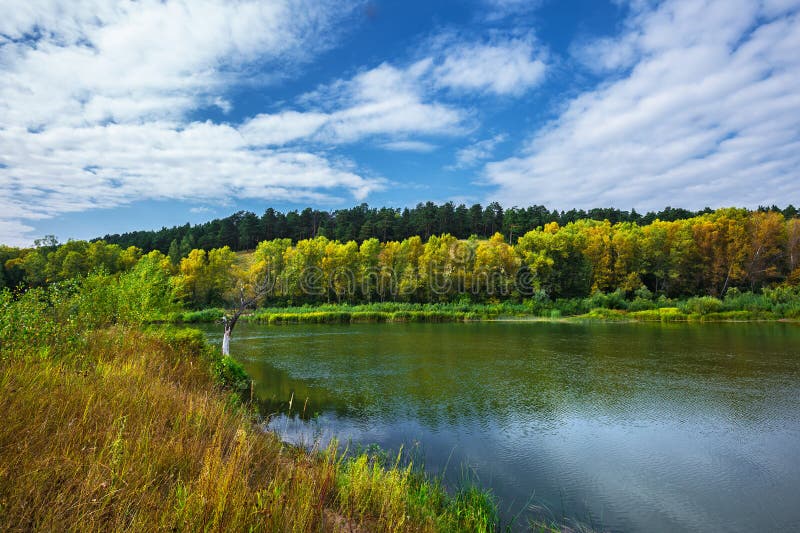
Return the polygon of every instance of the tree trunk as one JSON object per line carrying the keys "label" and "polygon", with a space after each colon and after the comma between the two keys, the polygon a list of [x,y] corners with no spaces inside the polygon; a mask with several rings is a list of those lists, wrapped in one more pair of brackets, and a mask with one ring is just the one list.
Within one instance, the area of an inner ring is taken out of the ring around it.
{"label": "tree trunk", "polygon": [[244,289],[240,288],[239,304],[237,309],[230,318],[226,314],[222,319],[224,330],[222,345],[222,352],[223,356],[230,356],[230,341],[233,330],[238,320],[248,308],[256,303],[260,297],[264,295],[267,291],[268,285],[265,281],[254,289],[254,296],[246,299]]}
{"label": "tree trunk", "polygon": [[244,310],[239,309],[230,320],[227,316],[223,317],[224,332],[223,336],[222,345],[222,352],[223,356],[230,356],[230,341],[232,333],[236,323]]}
{"label": "tree trunk", "polygon": [[224,331],[223,339],[222,344],[222,352],[223,356],[230,356],[230,346],[231,328],[226,324]]}

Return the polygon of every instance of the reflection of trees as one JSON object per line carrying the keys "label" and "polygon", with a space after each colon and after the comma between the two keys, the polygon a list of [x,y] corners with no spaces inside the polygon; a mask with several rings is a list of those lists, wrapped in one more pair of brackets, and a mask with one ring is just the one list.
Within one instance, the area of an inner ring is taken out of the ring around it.
{"label": "reflection of trees", "polygon": [[[631,418],[706,411],[723,416],[758,419],[760,407],[782,392],[775,388],[775,376],[782,383],[799,373],[798,361],[787,357],[791,346],[800,339],[800,331],[780,324],[767,325],[533,324],[431,324],[344,326],[347,335],[324,335],[315,341],[313,335],[331,331],[334,326],[315,327],[301,344],[293,339],[265,338],[237,348],[255,382],[262,413],[286,413],[293,393],[293,413],[299,413],[307,397],[306,418],[318,412],[333,412],[340,417],[387,422],[412,418],[431,428],[469,423],[498,424],[530,420],[532,424],[548,426],[566,415],[602,416]],[[294,326],[285,329],[307,332],[310,328]],[[274,332],[280,329],[266,327],[260,331]]]}
{"label": "reflection of trees", "polygon": [[258,406],[258,412],[264,415],[289,414],[289,401],[292,401],[292,414],[296,414],[307,420],[313,418],[316,413],[333,411],[337,416],[349,418],[358,418],[364,411],[363,401],[357,401],[347,400],[334,391],[299,380],[293,379],[285,371],[272,367],[267,364],[255,364],[246,361],[245,367],[255,383],[253,403]]}

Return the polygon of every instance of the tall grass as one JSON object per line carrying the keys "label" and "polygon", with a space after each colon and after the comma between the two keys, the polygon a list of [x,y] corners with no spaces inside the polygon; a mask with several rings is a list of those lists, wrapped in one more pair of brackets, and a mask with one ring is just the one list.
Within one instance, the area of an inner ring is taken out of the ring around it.
{"label": "tall grass", "polygon": [[8,292],[0,293],[0,457],[0,530],[177,531],[492,531],[497,525],[494,501],[483,490],[466,497],[460,492],[451,498],[439,483],[415,474],[409,466],[377,464],[364,454],[343,454],[334,446],[319,452],[284,445],[274,434],[261,432],[235,393],[242,371],[207,346],[199,332],[150,329],[119,321],[114,324],[80,315],[76,301],[88,298],[79,290],[68,296],[50,291],[32,292],[15,299]]}

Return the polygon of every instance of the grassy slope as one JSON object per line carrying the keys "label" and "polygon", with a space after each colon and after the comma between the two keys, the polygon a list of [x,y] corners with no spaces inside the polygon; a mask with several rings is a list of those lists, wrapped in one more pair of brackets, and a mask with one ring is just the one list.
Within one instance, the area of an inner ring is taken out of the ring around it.
{"label": "grassy slope", "polygon": [[79,349],[69,356],[52,357],[35,344],[0,353],[0,530],[133,530],[290,531],[383,530],[388,531],[491,530],[497,513],[485,492],[466,490],[450,499],[440,487],[406,468],[379,465],[366,456],[344,458],[332,450],[313,454],[283,445],[274,435],[257,430],[246,411],[215,384],[197,343],[172,341],[136,330],[118,327],[86,333]]}

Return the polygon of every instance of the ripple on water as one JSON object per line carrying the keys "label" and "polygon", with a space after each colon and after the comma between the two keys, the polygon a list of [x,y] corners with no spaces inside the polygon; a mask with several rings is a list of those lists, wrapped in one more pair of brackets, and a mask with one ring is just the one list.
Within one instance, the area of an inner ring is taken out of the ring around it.
{"label": "ripple on water", "polygon": [[620,531],[797,530],[800,520],[796,496],[800,491],[800,365],[800,329],[773,325],[700,325],[498,323],[264,327],[244,325],[233,339],[233,351],[265,387],[264,393],[309,397],[309,410],[321,414],[309,423],[281,414],[269,424],[288,438],[308,443],[337,436],[357,444],[377,443],[388,448],[419,442],[429,469],[457,482],[464,471],[476,475],[500,497],[503,516],[508,521],[522,509],[534,509],[559,520],[563,518]]}

